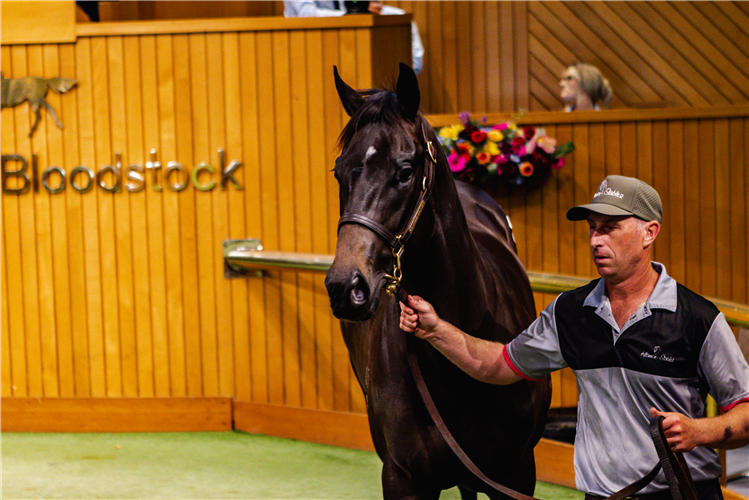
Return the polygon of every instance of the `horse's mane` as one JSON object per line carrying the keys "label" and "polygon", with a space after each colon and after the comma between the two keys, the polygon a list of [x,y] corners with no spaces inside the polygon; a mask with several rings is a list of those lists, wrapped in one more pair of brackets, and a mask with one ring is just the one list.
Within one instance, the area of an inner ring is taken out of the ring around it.
{"label": "horse's mane", "polygon": [[[364,99],[364,103],[350,119],[341,132],[338,141],[339,148],[344,149],[358,129],[373,123],[381,123],[388,127],[399,127],[409,131],[415,140],[419,140],[416,131],[421,129],[421,122],[424,118],[418,113],[415,122],[410,121],[402,115],[397,96],[394,92],[384,89],[366,89],[358,92]],[[418,125],[415,127],[404,127],[405,124]]]}

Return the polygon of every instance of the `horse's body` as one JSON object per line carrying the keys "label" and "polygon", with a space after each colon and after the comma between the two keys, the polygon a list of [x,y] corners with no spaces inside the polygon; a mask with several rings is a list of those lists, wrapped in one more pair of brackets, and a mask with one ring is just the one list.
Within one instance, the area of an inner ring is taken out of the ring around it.
{"label": "horse's body", "polygon": [[28,137],[32,136],[41,118],[40,107],[45,107],[52,116],[57,126],[62,129],[62,125],[53,109],[45,99],[49,88],[59,93],[65,93],[74,87],[78,82],[74,79],[58,77],[51,78],[31,77],[12,79],[2,78],[1,97],[1,107],[12,107],[20,104],[27,99],[31,108],[37,115]]}
{"label": "horse's body", "polygon": [[[427,385],[441,415],[456,440],[483,473],[507,487],[532,495],[535,484],[534,447],[542,432],[550,399],[549,378],[539,382],[524,381],[508,386],[493,386],[471,379],[428,344],[400,331],[398,299],[380,293],[384,274],[391,272],[394,258],[382,238],[363,225],[351,222],[340,225],[335,259],[326,280],[334,314],[339,317],[352,364],[364,392],[374,445],[383,462],[383,490],[385,498],[439,498],[439,491],[458,485],[462,491],[491,491],[464,467],[442,438],[419,395],[407,361],[407,342],[411,342]],[[475,336],[507,343],[535,319],[535,307],[528,279],[516,254],[510,228],[503,212],[488,195],[466,184],[457,188],[433,131],[418,112],[418,88],[412,70],[402,64],[397,95],[387,91],[369,94],[366,100],[335,76],[343,105],[352,117],[341,137],[342,153],[336,164],[336,176],[340,182],[341,214],[362,214],[396,233],[406,225],[420,192],[424,171],[429,161],[425,140],[437,145],[437,156],[428,204],[404,250],[402,288],[431,302],[442,318]]]}

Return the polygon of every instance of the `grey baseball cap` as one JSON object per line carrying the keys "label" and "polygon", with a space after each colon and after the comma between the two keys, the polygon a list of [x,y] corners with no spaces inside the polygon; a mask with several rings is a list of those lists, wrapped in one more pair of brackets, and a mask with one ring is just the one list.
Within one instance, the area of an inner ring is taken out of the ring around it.
{"label": "grey baseball cap", "polygon": [[596,191],[590,204],[577,206],[568,210],[567,217],[571,221],[585,220],[590,211],[609,216],[621,216],[632,215],[644,220],[662,222],[662,206],[660,198],[656,190],[645,182],[635,178],[616,175],[610,175],[605,178]]}

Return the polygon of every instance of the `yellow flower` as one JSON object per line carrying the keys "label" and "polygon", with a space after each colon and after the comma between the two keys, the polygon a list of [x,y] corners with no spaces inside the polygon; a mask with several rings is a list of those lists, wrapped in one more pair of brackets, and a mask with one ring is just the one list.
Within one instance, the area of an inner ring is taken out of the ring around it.
{"label": "yellow flower", "polygon": [[488,131],[488,136],[489,140],[494,142],[496,143],[502,141],[504,138],[503,134],[498,130],[493,130]]}
{"label": "yellow flower", "polygon": [[494,142],[488,141],[485,145],[484,150],[493,156],[496,156],[500,154],[500,151],[497,144]]}
{"label": "yellow flower", "polygon": [[464,126],[461,124],[456,124],[440,128],[440,135],[441,137],[450,139],[454,141],[458,139],[459,133],[464,130]]}

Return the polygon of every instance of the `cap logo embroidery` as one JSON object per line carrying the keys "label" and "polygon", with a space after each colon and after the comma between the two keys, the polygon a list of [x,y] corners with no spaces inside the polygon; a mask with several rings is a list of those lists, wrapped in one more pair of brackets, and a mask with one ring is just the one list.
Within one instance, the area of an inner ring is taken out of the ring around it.
{"label": "cap logo embroidery", "polygon": [[593,199],[604,195],[609,196],[613,196],[621,199],[625,196],[618,191],[610,189],[608,186],[607,180],[604,180],[599,186],[597,192],[595,193]]}

